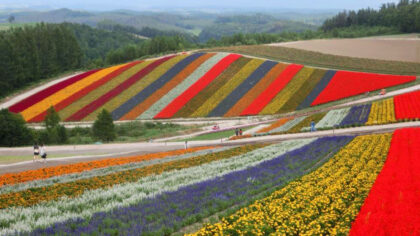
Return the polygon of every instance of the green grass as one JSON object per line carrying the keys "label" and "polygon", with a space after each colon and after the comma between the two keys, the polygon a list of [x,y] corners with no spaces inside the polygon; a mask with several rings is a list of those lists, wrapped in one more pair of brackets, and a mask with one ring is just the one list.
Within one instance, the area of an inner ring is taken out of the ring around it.
{"label": "green grass", "polygon": [[[10,164],[15,163],[26,161],[30,161],[33,160],[33,156],[32,153],[28,153],[28,155],[12,156],[4,156],[0,157],[0,165]],[[60,154],[62,155],[56,154],[48,155],[47,160],[50,159],[55,158],[53,159],[60,158],[61,158],[73,156],[87,156],[105,154],[103,153],[90,153],[88,154],[81,155],[77,154]]]}
{"label": "green grass", "polygon": [[309,66],[322,67],[330,69],[335,69],[370,72],[391,74],[412,75],[420,75],[420,63],[405,62],[380,60],[339,56],[304,50],[278,46],[256,45],[250,46],[237,46],[206,49],[203,51],[218,51],[231,52],[260,57],[280,61],[297,63]]}
{"label": "green grass", "polygon": [[10,29],[12,27],[20,27],[28,25],[34,25],[37,23],[12,23],[14,24],[8,23],[0,23],[0,31],[2,31]]}

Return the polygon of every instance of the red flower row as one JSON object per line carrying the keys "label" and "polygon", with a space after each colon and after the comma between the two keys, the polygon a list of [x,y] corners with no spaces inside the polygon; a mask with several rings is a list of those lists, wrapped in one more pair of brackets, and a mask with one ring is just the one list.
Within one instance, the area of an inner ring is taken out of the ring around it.
{"label": "red flower row", "polygon": [[416,91],[414,92],[408,93],[396,96],[394,99],[395,109],[395,115],[397,120],[406,119],[411,119],[420,118],[420,91]]}
{"label": "red flower row", "polygon": [[272,99],[284,88],[303,67],[302,65],[291,64],[268,86],[266,90],[265,90],[240,114],[241,116],[252,115],[256,115],[263,110],[265,106],[269,104]]}
{"label": "red flower row", "polygon": [[92,74],[100,70],[101,69],[96,69],[83,73],[79,74],[70,78],[53,85],[26,98],[19,102],[9,107],[9,111],[12,112],[17,113],[21,112],[46,98],[62,89]]}
{"label": "red flower row", "polygon": [[414,76],[406,76],[388,75],[368,73],[358,72],[338,71],[327,86],[314,101],[311,106],[322,104],[353,96],[377,90],[402,84],[414,81],[417,78]]}
{"label": "red flower row", "polygon": [[351,228],[350,235],[420,235],[420,149],[418,145],[420,142],[420,128],[410,128],[395,131],[391,144],[387,160],[382,170],[378,176],[356,219]]}
{"label": "red flower row", "polygon": [[182,107],[202,90],[208,85],[216,78],[228,67],[235,61],[241,57],[240,55],[236,54],[230,54],[219,61],[216,65],[200,78],[197,82],[192,85],[185,91],[181,95],[176,98],[167,106],[154,117],[154,119],[161,119],[170,118],[176,114]]}

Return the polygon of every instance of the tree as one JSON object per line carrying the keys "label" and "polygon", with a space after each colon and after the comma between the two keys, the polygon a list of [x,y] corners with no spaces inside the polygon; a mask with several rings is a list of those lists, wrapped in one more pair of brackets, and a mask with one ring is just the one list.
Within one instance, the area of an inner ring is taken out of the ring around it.
{"label": "tree", "polygon": [[10,112],[6,109],[0,110],[0,146],[5,146],[9,147],[16,146],[20,146],[29,144],[32,140],[32,135],[30,130],[26,127],[24,119],[18,114],[14,114]]}
{"label": "tree", "polygon": [[66,128],[63,126],[59,124],[60,120],[60,118],[58,114],[55,110],[53,106],[52,106],[47,110],[47,114],[44,121],[46,129],[46,134],[41,135],[42,140],[41,141],[45,143],[53,143],[62,144],[66,143],[68,139],[67,132]]}
{"label": "tree", "polygon": [[15,17],[12,15],[8,17],[8,21],[9,23],[13,23],[15,21]]}
{"label": "tree", "polygon": [[111,115],[107,110],[103,109],[99,114],[96,121],[94,123],[92,128],[93,136],[98,139],[105,142],[113,141],[116,137],[115,131],[115,127],[113,123],[113,120]]}
{"label": "tree", "polygon": [[53,106],[51,106],[47,111],[47,113],[44,121],[46,129],[52,129],[57,126],[59,125],[60,119],[59,115],[58,114],[55,110]]}

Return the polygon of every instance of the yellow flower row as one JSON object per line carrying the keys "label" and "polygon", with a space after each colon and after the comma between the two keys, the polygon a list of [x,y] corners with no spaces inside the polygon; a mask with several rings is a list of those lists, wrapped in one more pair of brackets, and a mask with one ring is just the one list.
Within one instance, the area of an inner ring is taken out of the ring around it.
{"label": "yellow flower row", "polygon": [[119,65],[103,69],[72,84],[63,89],[62,89],[41,101],[21,112],[21,114],[26,121],[27,121],[45,111],[50,107],[53,106],[89,85],[99,80],[105,76],[122,67],[127,64]]}
{"label": "yellow flower row", "polygon": [[163,63],[153,70],[143,78],[138,81],[128,88],[126,89],[118,95],[113,98],[102,106],[98,108],[83,119],[85,121],[95,120],[98,114],[104,109],[108,110],[108,111],[112,112],[138,93],[140,92],[149,85],[160,77],[179,62],[183,59],[189,55],[179,55],[174,57]]}
{"label": "yellow flower row", "polygon": [[373,103],[371,109],[366,125],[385,124],[392,123],[396,122],[394,106],[394,101],[392,97],[388,99],[376,102]]}
{"label": "yellow flower row", "polygon": [[154,61],[151,60],[149,61],[145,61],[136,65],[117,76],[102,86],[99,87],[90,92],[88,96],[84,96],[58,112],[62,120],[65,120],[82,108],[101,97],[103,95],[110,91],[148,65]]}
{"label": "yellow flower row", "polygon": [[274,114],[284,106],[287,102],[305,83],[310,77],[312,73],[313,73],[315,69],[313,68],[304,67],[303,69],[298,72],[295,76],[276,96],[260,113],[261,114]]}
{"label": "yellow flower row", "polygon": [[225,84],[219,89],[208,99],[193,113],[189,117],[205,117],[221,102],[236,88],[247,78],[248,78],[250,74],[258,68],[264,61],[259,59],[253,59],[249,62],[236,74]]}
{"label": "yellow flower row", "polygon": [[234,214],[213,225],[206,225],[194,235],[265,235],[269,234],[282,235],[327,235],[348,234],[351,224],[358,212],[383,165],[387,155],[390,144],[391,134],[381,134],[379,135],[370,135],[357,137],[320,168],[296,181],[292,182],[284,188],[275,192],[265,199],[259,200],[247,207],[243,208]]}

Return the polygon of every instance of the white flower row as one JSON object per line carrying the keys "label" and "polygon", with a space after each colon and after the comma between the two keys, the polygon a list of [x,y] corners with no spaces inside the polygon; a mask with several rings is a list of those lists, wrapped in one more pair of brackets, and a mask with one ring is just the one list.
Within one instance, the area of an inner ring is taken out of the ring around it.
{"label": "white flower row", "polygon": [[345,108],[333,110],[329,111],[316,125],[315,127],[318,129],[323,128],[331,128],[335,126],[335,125],[339,125],[342,121],[347,115],[350,109],[350,107],[346,108]]}
{"label": "white flower row", "polygon": [[303,117],[298,117],[285,123],[285,124],[277,128],[270,131],[269,133],[284,132],[285,132],[289,130],[298,124],[302,121],[308,117],[306,116],[301,116]]}
{"label": "white flower row", "polygon": [[140,115],[137,119],[151,119],[155,116],[169,104],[173,100],[180,95],[196,82],[215,65],[222,59],[228,55],[228,53],[218,53],[207,60],[202,64],[190,75],[174,88],[170,91],[164,96],[150,107],[144,113]]}
{"label": "white flower row", "polygon": [[20,207],[4,209],[0,211],[0,225],[4,226],[0,230],[0,235],[9,234],[15,234],[21,232],[28,232],[38,227],[51,225],[57,222],[62,222],[74,218],[81,217],[86,218],[99,211],[108,211],[120,207],[129,206],[135,204],[148,197],[152,197],[163,192],[176,190],[181,187],[197,183],[223,175],[233,171],[244,169],[274,158],[287,152],[305,145],[315,140],[313,139],[298,140],[288,141],[252,151],[248,153],[234,157],[213,162],[199,166],[168,172],[158,175],[145,177],[136,182],[116,185],[112,188],[100,189],[88,191],[76,198],[62,198],[56,201],[44,202],[31,207]]}
{"label": "white flower row", "polygon": [[121,165],[102,168],[95,169],[78,173],[71,174],[52,177],[47,179],[38,180],[22,183],[14,185],[10,185],[0,188],[0,194],[5,194],[5,193],[21,191],[31,188],[45,187],[51,185],[58,183],[65,183],[83,179],[106,175],[118,172],[130,170],[139,168],[151,165],[158,164],[178,160],[190,158],[194,156],[199,156],[211,153],[223,151],[234,147],[221,147],[221,148],[201,150],[196,152],[179,155],[172,156],[151,160],[132,163]]}

